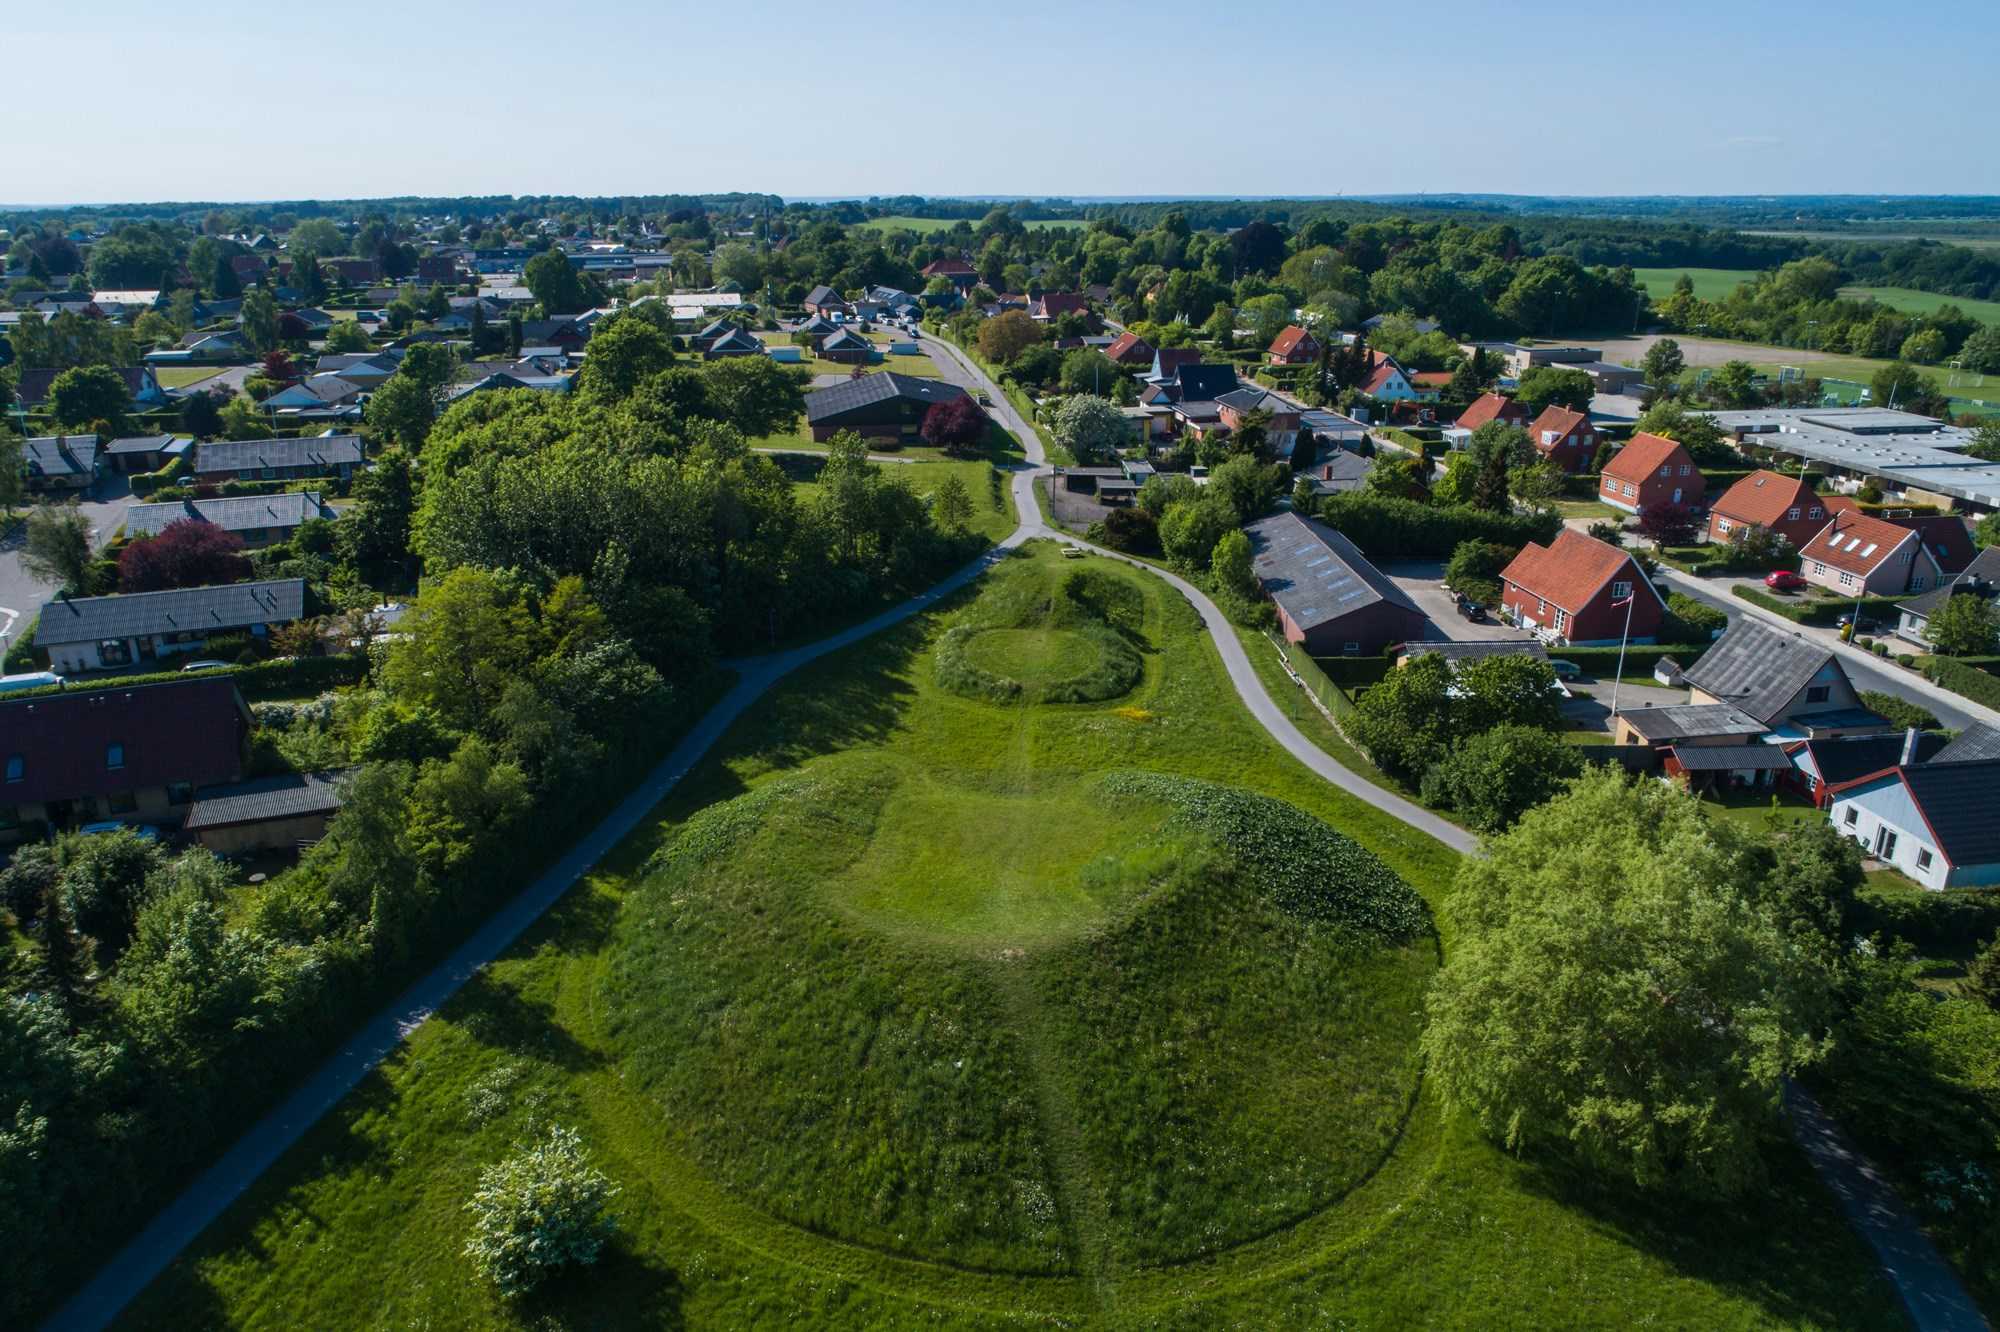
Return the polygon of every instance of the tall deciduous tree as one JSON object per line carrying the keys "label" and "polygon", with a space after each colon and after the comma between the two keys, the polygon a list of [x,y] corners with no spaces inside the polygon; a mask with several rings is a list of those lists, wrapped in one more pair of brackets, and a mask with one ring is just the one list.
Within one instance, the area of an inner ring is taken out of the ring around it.
{"label": "tall deciduous tree", "polygon": [[58,426],[77,431],[104,422],[115,432],[122,433],[124,419],[131,405],[131,396],[121,375],[110,366],[94,365],[65,370],[56,376],[49,387],[46,408]]}
{"label": "tall deciduous tree", "polygon": [[209,522],[181,519],[166,526],[158,535],[129,543],[119,557],[119,591],[132,593],[233,583],[249,578],[252,569],[240,537]]}
{"label": "tall deciduous tree", "polygon": [[988,360],[1003,366],[1012,362],[1024,351],[1042,340],[1042,331],[1024,311],[1012,310],[980,322],[976,339],[979,353]]}
{"label": "tall deciduous tree", "polygon": [[1112,456],[1130,436],[1131,432],[1122,412],[1107,399],[1088,394],[1074,394],[1064,402],[1052,426],[1052,434],[1056,442],[1070,451],[1080,465],[1090,465],[1096,460]]}
{"label": "tall deciduous tree", "polygon": [[1449,903],[1455,931],[1453,948],[1429,996],[1423,1050],[1441,1093],[1508,1148],[1558,1151],[1644,1186],[1673,1186],[1704,1194],[1741,1193],[1762,1178],[1762,1146],[1777,1124],[1784,1079],[1825,1051],[1831,982],[1817,954],[1796,948],[1760,884],[1761,861],[1745,835],[1675,788],[1606,767],[1589,774],[1488,844],[1488,856],[1465,861]]}
{"label": "tall deciduous tree", "polygon": [[88,595],[92,554],[90,524],[75,504],[41,505],[31,510],[27,519],[20,561],[24,570],[40,581],[55,584],[73,595]]}

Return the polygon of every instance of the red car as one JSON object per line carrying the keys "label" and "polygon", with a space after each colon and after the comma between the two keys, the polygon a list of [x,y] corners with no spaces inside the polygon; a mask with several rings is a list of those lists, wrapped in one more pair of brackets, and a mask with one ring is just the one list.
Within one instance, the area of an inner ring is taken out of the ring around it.
{"label": "red car", "polygon": [[1806,580],[1799,573],[1783,570],[1769,572],[1764,581],[1766,586],[1775,591],[1796,591],[1807,586]]}

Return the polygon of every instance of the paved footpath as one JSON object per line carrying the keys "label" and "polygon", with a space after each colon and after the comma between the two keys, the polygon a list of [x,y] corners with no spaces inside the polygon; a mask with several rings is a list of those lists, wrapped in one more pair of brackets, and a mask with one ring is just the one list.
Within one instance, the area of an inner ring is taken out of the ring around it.
{"label": "paved footpath", "polygon": [[[738,680],[635,791],[555,865],[490,918],[439,966],[406,989],[194,1181],[43,1326],[46,1332],[91,1332],[106,1327],[191,1242],[448,999],[506,949],[652,812],[758,698],[790,672],[921,612],[965,586],[1024,541],[1044,537],[1085,545],[1041,522],[1033,482],[1047,471],[1039,436],[991,381],[951,344],[925,336],[931,351],[992,396],[993,414],[1022,440],[1030,465],[1016,471],[1012,487],[1020,519],[1018,528],[992,550],[926,592],[845,631],[791,651],[735,661]],[[1849,1151],[1846,1162],[1807,1143],[1808,1156],[1878,1253],[1922,1332],[1975,1332],[1986,1327],[1952,1272],[1929,1246],[1876,1173]],[[1332,784],[1465,854],[1478,850],[1476,838],[1429,811],[1375,785],[1332,759],[1296,727],[1265,691],[1227,618],[1198,588],[1164,570],[1130,560],[1180,590],[1201,615],[1236,690],[1257,721],[1289,752]],[[1905,1227],[1922,1247],[1905,1242],[1886,1250],[1871,1227],[1886,1233]],[[1963,1308],[1973,1321],[1937,1321],[1938,1312]],[[1866,1216],[1857,1214],[1849,1196],[1862,1198]]]}

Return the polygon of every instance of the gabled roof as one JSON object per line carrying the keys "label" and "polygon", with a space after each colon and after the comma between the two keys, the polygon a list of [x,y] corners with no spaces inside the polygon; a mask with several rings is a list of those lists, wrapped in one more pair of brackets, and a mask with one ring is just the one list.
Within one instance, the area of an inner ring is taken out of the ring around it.
{"label": "gabled roof", "polygon": [[1677,704],[1661,707],[1643,707],[1621,711],[1620,716],[1633,730],[1649,741],[1660,743],[1719,737],[1752,738],[1764,735],[1768,728],[1760,721],[1738,708],[1727,704]]}
{"label": "gabled roof", "polygon": [[[140,685],[86,688],[0,702],[0,756],[21,756],[21,779],[0,789],[9,803],[38,803],[151,788],[178,782],[201,783],[231,781],[241,774],[242,745],[251,721],[233,680],[223,674]],[[109,767],[109,746],[122,746],[121,767]]]}
{"label": "gabled roof", "polygon": [[1298,409],[1270,391],[1254,385],[1247,384],[1213,399],[1220,406],[1227,407],[1234,411],[1245,413],[1264,409],[1273,413],[1296,413]]}
{"label": "gabled roof", "polygon": [[1926,551],[1930,553],[1943,574],[1952,575],[1964,570],[1975,558],[1975,548],[1964,519],[1951,513],[1892,519],[1895,524],[1918,533]]}
{"label": "gabled roof", "polygon": [[711,352],[730,350],[761,351],[765,348],[761,340],[740,328],[732,326],[726,332],[709,343],[707,350]]}
{"label": "gabled roof", "polygon": [[1801,477],[1788,476],[1761,468],[1735,483],[1710,505],[1713,512],[1737,522],[1767,527],[1786,520],[1790,509],[1797,508],[1803,518],[1816,504],[1822,508],[1823,514],[1832,510]]}
{"label": "gabled roof", "polygon": [[1239,388],[1239,381],[1233,364],[1182,364],[1176,372],[1175,382],[1182,401],[1214,401]]}
{"label": "gabled roof", "polygon": [[176,521],[192,521],[210,524],[229,532],[296,527],[310,519],[337,519],[338,511],[325,503],[317,491],[263,496],[243,496],[131,505],[126,514],[126,534],[131,539],[154,536]]}
{"label": "gabled roof", "polygon": [[869,339],[846,327],[840,327],[824,336],[819,343],[819,350],[840,350],[850,348],[872,350],[874,345]]}
{"label": "gabled roof", "polygon": [[1919,595],[1898,603],[1898,609],[1927,618],[1938,610],[1948,596],[1961,594],[1982,595],[1991,600],[2000,597],[2000,546],[1983,548],[1969,565],[1954,577]]}
{"label": "gabled roof", "polygon": [[1300,631],[1333,621],[1383,601],[1421,617],[1422,612],[1395,583],[1379,572],[1344,535],[1322,523],[1286,511],[1250,524],[1245,528],[1253,549],[1253,567],[1262,585]]}
{"label": "gabled roof", "polygon": [[1831,648],[1797,634],[1778,631],[1748,617],[1740,617],[1683,673],[1684,682],[1714,697],[1731,702],[1767,725],[1775,721],[1786,704],[1829,664],[1846,676]]}
{"label": "gabled roof", "polygon": [[1308,330],[1296,325],[1288,325],[1274,338],[1269,348],[1270,354],[1282,356],[1290,354],[1305,344],[1312,343],[1316,345],[1316,340]]}
{"label": "gabled roof", "polygon": [[1500,574],[1501,580],[1575,615],[1609,583],[1620,576],[1634,583],[1634,593],[1644,587],[1656,600],[1659,596],[1627,551],[1568,528],[1563,528],[1548,547],[1529,542]]}
{"label": "gabled roof", "polygon": [[190,631],[212,633],[259,624],[289,623],[303,616],[305,582],[302,578],[85,598],[55,598],[42,606],[35,639],[37,646]]}
{"label": "gabled roof", "polygon": [[1635,484],[1655,475],[1664,466],[1683,464],[1692,465],[1692,458],[1678,442],[1665,437],[1640,431],[1602,468],[1602,475]]}
{"label": "gabled roof", "polygon": [[805,303],[814,306],[820,306],[844,303],[839,294],[829,287],[823,284],[814,287],[807,295]]}
{"label": "gabled roof", "polygon": [[1106,356],[1115,362],[1122,362],[1128,357],[1135,361],[1143,360],[1150,362],[1156,351],[1151,345],[1134,333],[1127,331],[1115,338],[1105,349]]}
{"label": "gabled roof", "polygon": [[809,423],[830,421],[850,411],[898,398],[926,404],[950,401],[966,396],[963,389],[940,380],[916,378],[892,372],[877,372],[849,379],[809,393],[806,398],[806,412]]}
{"label": "gabled roof", "polygon": [[95,434],[28,438],[23,445],[23,463],[29,475],[50,478],[92,475],[99,452],[99,440]]}
{"label": "gabled roof", "polygon": [[1031,313],[1038,311],[1045,317],[1052,318],[1065,313],[1087,313],[1089,309],[1088,299],[1083,293],[1073,292],[1069,293],[1046,293],[1032,302],[1030,307]]}
{"label": "gabled roof", "polygon": [[1361,386],[1361,392],[1372,394],[1387,386],[1390,380],[1399,375],[1408,381],[1409,377],[1395,360],[1387,354],[1370,349],[1369,354],[1372,368],[1368,377]]}
{"label": "gabled roof", "polygon": [[264,468],[332,468],[344,464],[359,466],[364,456],[359,436],[347,434],[237,441],[211,441],[197,444],[196,473]]}
{"label": "gabled roof", "polygon": [[342,801],[338,783],[345,771],[317,773],[289,773],[228,784],[205,786],[199,790],[182,826],[189,831],[332,813],[338,810]]}
{"label": "gabled roof", "polygon": [[1551,403],[1537,416],[1528,428],[1532,444],[1539,449],[1546,447],[1542,442],[1544,433],[1554,431],[1558,443],[1579,427],[1587,425],[1589,418],[1584,414]]}
{"label": "gabled roof", "polygon": [[[1905,732],[1834,738],[1807,739],[1803,745],[1821,782],[1828,786],[1840,785],[1899,764],[1906,741]],[[1944,738],[1933,733],[1919,733],[1915,757],[1917,763],[1932,761],[1939,757],[1947,746]]]}
{"label": "gabled roof", "polygon": [[170,433],[150,436],[126,437],[113,440],[104,446],[103,453],[113,456],[162,452],[174,443],[174,438]]}
{"label": "gabled roof", "polygon": [[1982,722],[1974,721],[1931,757],[1934,762],[1956,762],[2000,759],[2000,729]]}
{"label": "gabled roof", "polygon": [[1954,868],[2000,864],[2000,820],[1992,816],[1992,794],[2000,777],[2000,759],[1939,762],[1935,760],[1913,766],[1896,766],[1844,783],[1834,794],[1840,794],[1884,780],[1901,781],[1941,853]]}
{"label": "gabled roof", "polygon": [[1455,423],[1458,428],[1475,429],[1495,420],[1525,425],[1528,419],[1527,411],[1511,398],[1495,392],[1485,392],[1474,400],[1460,415]]}
{"label": "gabled roof", "polygon": [[1916,533],[1885,520],[1856,512],[1836,513],[1824,528],[1805,543],[1801,550],[1802,559],[1823,563],[1836,569],[1865,577],[1876,571],[1908,544],[1920,541]]}
{"label": "gabled roof", "polygon": [[1674,761],[1685,771],[1739,771],[1746,770],[1783,771],[1793,766],[1787,756],[1775,745],[1754,743],[1745,745],[1683,745],[1670,747]]}
{"label": "gabled roof", "polygon": [[977,269],[973,264],[961,258],[945,258],[931,261],[921,272],[924,277],[963,275],[977,276]]}
{"label": "gabled roof", "polygon": [[1199,363],[1201,354],[1198,349],[1190,347],[1161,347],[1156,350],[1154,358],[1154,373],[1160,380],[1169,381],[1174,379],[1179,369],[1185,366]]}
{"label": "gabled roof", "polygon": [[816,335],[833,332],[839,326],[827,319],[822,315],[816,313],[799,325],[799,330]]}

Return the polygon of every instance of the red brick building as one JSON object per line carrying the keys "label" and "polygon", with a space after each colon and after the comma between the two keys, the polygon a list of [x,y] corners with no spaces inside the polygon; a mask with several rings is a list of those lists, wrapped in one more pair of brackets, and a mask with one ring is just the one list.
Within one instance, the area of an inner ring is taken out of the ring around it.
{"label": "red brick building", "polygon": [[1632,557],[1621,549],[1565,527],[1548,547],[1530,542],[1501,573],[1503,604],[1518,624],[1541,632],[1549,641],[1579,645],[1616,644],[1625,632],[1627,620],[1626,600],[1630,600],[1630,642],[1653,643],[1665,613],[1664,602]]}
{"label": "red brick building", "polygon": [[1528,428],[1531,442],[1541,456],[1572,475],[1586,473],[1603,438],[1585,414],[1552,404],[1544,409]]}
{"label": "red brick building", "polygon": [[1617,452],[1601,473],[1599,499],[1606,504],[1637,515],[1653,505],[1666,504],[1698,509],[1705,501],[1705,480],[1686,449],[1676,441],[1642,431]]}
{"label": "red brick building", "polygon": [[1267,359],[1270,364],[1310,364],[1320,356],[1321,344],[1308,330],[1295,325],[1289,325],[1274,339],[1267,352]]}
{"label": "red brick building", "polygon": [[1796,549],[1802,547],[1825,526],[1832,513],[1853,508],[1853,501],[1837,496],[1822,499],[1805,480],[1766,470],[1759,470],[1733,484],[1711,507],[1707,531],[1710,542],[1735,541],[1738,532],[1759,529],[1775,532]]}

